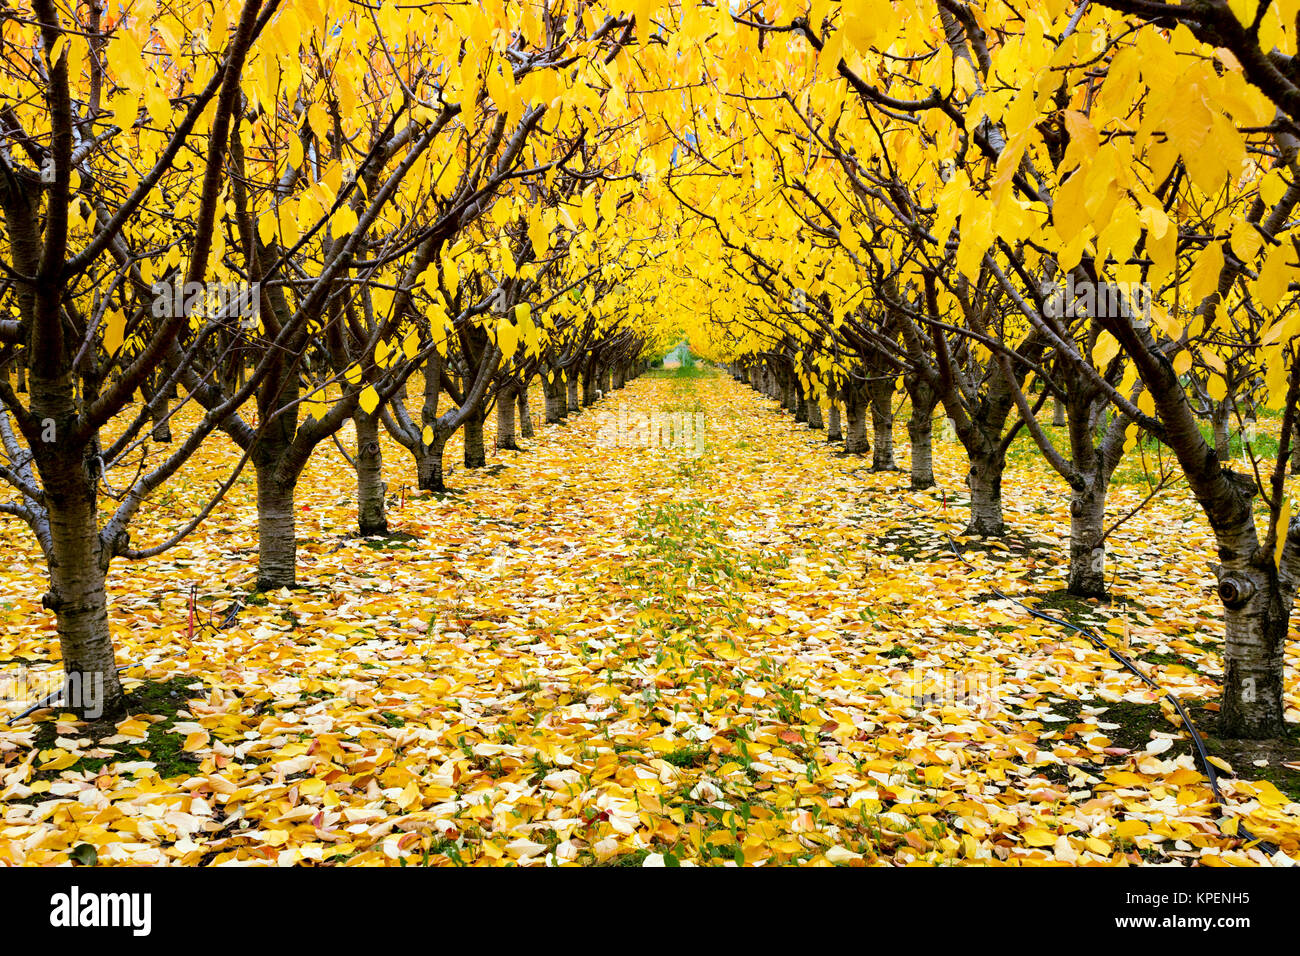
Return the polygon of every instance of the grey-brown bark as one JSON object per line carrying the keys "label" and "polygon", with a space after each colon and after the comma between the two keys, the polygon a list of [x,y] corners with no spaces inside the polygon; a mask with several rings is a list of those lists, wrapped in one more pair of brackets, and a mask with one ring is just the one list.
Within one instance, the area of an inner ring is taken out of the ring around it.
{"label": "grey-brown bark", "polygon": [[971,455],[968,476],[968,485],[970,492],[970,519],[964,534],[978,536],[1001,536],[1005,531],[1002,507],[1002,479],[1005,466],[1005,454],[996,449],[989,452]]}
{"label": "grey-brown bark", "polygon": [[581,405],[579,393],[579,375],[576,367],[565,370],[566,408],[568,413],[581,412]]}
{"label": "grey-brown bark", "polygon": [[296,544],[294,502],[295,484],[281,481],[277,478],[275,464],[257,468],[258,569],[257,590],[263,591],[296,586]]}
{"label": "grey-brown bark", "polygon": [[148,380],[141,387],[142,398],[147,403],[152,424],[151,438],[155,441],[169,444],[172,440],[168,400],[166,389],[157,387],[168,377],[161,368],[151,376],[152,381]]}
{"label": "grey-brown bark", "polygon": [[808,427],[813,430],[822,430],[825,426],[822,412],[820,396],[808,398],[807,405],[807,419]]}
{"label": "grey-brown bark", "polygon": [[850,382],[845,385],[843,391],[844,412],[846,421],[844,441],[846,454],[866,454],[870,452],[870,444],[867,432],[868,401],[865,386],[859,383]]}
{"label": "grey-brown bark", "polygon": [[531,414],[528,383],[526,378],[523,385],[519,390],[517,397],[517,408],[519,427],[519,436],[524,439],[532,439],[534,435],[534,429]]}
{"label": "grey-brown bark", "polygon": [[907,424],[910,447],[910,487],[915,490],[927,489],[935,485],[933,469],[932,440],[932,418],[933,406],[927,409],[922,406],[913,405]]}
{"label": "grey-brown bark", "polygon": [[893,428],[894,420],[893,404],[894,380],[877,376],[869,382],[867,387],[870,398],[874,444],[872,471],[895,471],[899,470],[894,458]]}
{"label": "grey-brown bark", "polygon": [[1070,501],[1070,559],[1067,586],[1068,593],[1086,597],[1102,596],[1105,592],[1105,552],[1103,539],[1106,497],[1104,484],[1094,479],[1082,482],[1080,487],[1072,489]]}
{"label": "grey-brown bark", "polygon": [[1216,455],[1222,461],[1228,461],[1230,457],[1230,410],[1228,400],[1212,401],[1211,412],[1212,431]]}
{"label": "grey-brown bark", "polygon": [[1070,440],[1070,471],[1062,472],[1071,486],[1070,515],[1070,560],[1067,588],[1070,593],[1085,597],[1099,597],[1106,593],[1105,559],[1105,510],[1109,484],[1123,454],[1124,432],[1130,420],[1121,415],[1114,415],[1098,443],[1096,437],[1109,404],[1075,376],[1066,374],[1067,394],[1065,403]]}
{"label": "grey-brown bark", "polygon": [[597,399],[597,392],[602,391],[600,383],[602,374],[601,370],[597,367],[594,359],[589,359],[584,365],[584,369],[581,381],[581,403],[583,407],[591,406]]}
{"label": "grey-brown bark", "polygon": [[514,450],[519,450],[516,435],[516,425],[517,389],[513,384],[507,384],[501,391],[497,398],[496,413],[497,428],[496,445],[497,449]]}
{"label": "grey-brown bark", "polygon": [[543,372],[542,379],[546,422],[552,424],[560,422],[567,416],[568,412],[563,374],[560,370]]}
{"label": "grey-brown bark", "polygon": [[356,466],[358,485],[358,514],[359,532],[363,535],[376,535],[387,534],[388,530],[385,507],[386,486],[382,478],[383,464],[379,430],[380,422],[378,416],[358,408],[354,413],[353,418],[356,434]]}
{"label": "grey-brown bark", "polygon": [[444,465],[444,451],[449,435],[435,434],[433,441],[428,443],[421,441],[419,450],[416,456],[417,472],[417,483],[420,490],[441,493],[446,492]]}
{"label": "grey-brown bark", "polygon": [[841,415],[840,404],[833,391],[827,395],[828,410],[827,417],[827,442],[839,442],[844,440],[841,422]]}
{"label": "grey-brown bark", "polygon": [[478,410],[467,417],[464,423],[464,452],[463,457],[465,468],[470,469],[484,467],[486,463],[486,457],[484,441],[484,422],[485,416],[482,410]]}

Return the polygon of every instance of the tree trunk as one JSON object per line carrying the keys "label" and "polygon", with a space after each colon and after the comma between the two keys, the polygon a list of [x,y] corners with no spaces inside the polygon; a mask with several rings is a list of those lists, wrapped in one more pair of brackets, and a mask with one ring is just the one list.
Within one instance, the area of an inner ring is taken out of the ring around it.
{"label": "tree trunk", "polygon": [[[151,433],[152,440],[162,443],[170,443],[172,439],[168,403],[165,395],[161,394],[154,386],[147,384],[140,389],[148,405],[153,425]],[[154,375],[154,383],[164,380],[164,375],[160,372]]]}
{"label": "tree trunk", "polygon": [[565,378],[565,382],[567,393],[567,412],[580,412],[581,408],[581,404],[579,398],[579,377],[575,369],[572,373],[566,374]]}
{"label": "tree trunk", "polygon": [[1054,399],[1053,418],[1052,425],[1056,427],[1064,427],[1067,423],[1065,403],[1058,397]]}
{"label": "tree trunk", "polygon": [[916,491],[933,487],[935,483],[933,471],[932,444],[932,409],[923,409],[914,405],[907,424],[911,453],[911,488]]}
{"label": "tree trunk", "polygon": [[151,434],[152,440],[162,443],[169,443],[173,440],[170,425],[170,420],[166,401],[160,397],[158,401],[151,404],[150,409],[151,418],[153,423]]}
{"label": "tree trunk", "polygon": [[116,666],[108,619],[105,580],[108,562],[98,530],[95,483],[80,460],[64,460],[44,474],[52,548],[49,560],[50,590],[42,602],[55,613],[65,678],[64,707],[92,719],[101,716],[120,716],[126,705]]}
{"label": "tree trunk", "polygon": [[275,467],[273,463],[266,468],[257,470],[258,542],[259,554],[257,589],[263,591],[296,586],[296,548],[294,502],[294,484],[278,481],[272,473]]}
{"label": "tree trunk", "polygon": [[483,467],[486,463],[483,428],[485,416],[480,408],[466,418],[464,424],[464,464],[467,469]]}
{"label": "tree trunk", "polygon": [[872,471],[895,471],[899,469],[894,459],[893,444],[893,406],[894,382],[890,380],[869,382],[868,391],[870,398],[874,444]]}
{"label": "tree trunk", "polygon": [[867,454],[870,450],[870,444],[867,436],[866,419],[867,404],[863,387],[859,385],[846,385],[844,389],[845,416],[847,420],[847,428],[845,436],[845,452],[853,454]]}
{"label": "tree trunk", "polygon": [[795,421],[798,423],[807,423],[809,414],[807,398],[802,383],[797,377],[792,375],[795,406]]}
{"label": "tree trunk", "polygon": [[380,419],[375,415],[367,414],[359,408],[354,412],[353,419],[356,431],[356,466],[358,481],[358,508],[359,530],[362,535],[382,535],[388,532],[385,508],[386,487],[382,477],[383,469],[382,452],[379,437]]}
{"label": "tree trunk", "polygon": [[1215,450],[1220,462],[1227,463],[1230,457],[1229,405],[1226,399],[1212,403],[1211,414]]}
{"label": "tree trunk", "polygon": [[827,442],[840,442],[844,439],[841,423],[840,403],[834,395],[830,394],[828,398],[828,413]]}
{"label": "tree trunk", "polygon": [[793,414],[797,411],[797,402],[794,382],[796,377],[791,373],[782,372],[778,379],[781,403],[784,410]]}
{"label": "tree trunk", "polygon": [[545,401],[546,423],[557,423],[563,420],[567,414],[567,407],[565,399],[565,388],[562,377],[562,373],[556,372],[554,382],[547,376],[543,376],[543,388]]}
{"label": "tree trunk", "polygon": [[1225,611],[1224,671],[1218,730],[1220,736],[1259,739],[1280,737],[1285,733],[1283,689],[1284,653],[1300,563],[1300,542],[1290,524],[1278,569],[1271,554],[1262,553],[1249,502],[1238,503],[1231,518],[1226,507],[1216,509],[1215,537],[1222,565],[1215,567],[1218,594]]}
{"label": "tree trunk", "polygon": [[807,421],[809,429],[820,430],[825,427],[820,402],[820,397],[810,398],[807,402]]}
{"label": "tree trunk", "polygon": [[995,450],[983,455],[972,455],[968,481],[971,496],[970,503],[971,517],[964,534],[973,536],[996,537],[1005,533],[1001,499],[1001,487],[1003,472],[1005,468],[1005,456]]}
{"label": "tree trunk", "polygon": [[519,427],[519,436],[525,439],[533,439],[534,431],[531,415],[528,390],[528,385],[526,381],[519,390],[517,397],[517,408]]}
{"label": "tree trunk", "polygon": [[1070,561],[1067,590],[1071,594],[1083,597],[1099,597],[1105,594],[1105,550],[1103,541],[1105,506],[1107,484],[1102,478],[1085,478],[1084,487],[1071,489]]}
{"label": "tree trunk", "polygon": [[420,490],[441,493],[446,491],[443,462],[445,446],[449,436],[435,434],[433,442],[426,445],[421,441],[420,450],[417,454],[417,482]]}
{"label": "tree trunk", "polygon": [[497,438],[496,442],[498,449],[519,450],[516,438],[516,416],[517,393],[515,388],[511,387],[502,390],[497,400]]}
{"label": "tree trunk", "polygon": [[1224,674],[1220,702],[1219,736],[1260,738],[1277,737],[1284,731],[1282,686],[1284,673],[1283,650],[1300,570],[1300,521],[1293,519],[1287,526],[1279,563],[1273,547],[1264,548],[1257,533],[1254,499],[1259,490],[1254,479],[1226,469],[1204,439],[1183,388],[1170,363],[1158,351],[1149,329],[1121,323],[1109,330],[1118,337],[1143,378],[1165,430],[1163,438],[1177,456],[1188,485],[1212,527],[1221,565],[1215,568],[1219,597],[1225,609]]}
{"label": "tree trunk", "polygon": [[1222,736],[1261,739],[1279,737],[1285,733],[1282,679],[1284,671],[1284,648],[1288,630],[1292,598],[1279,587],[1276,571],[1272,566],[1257,568],[1239,559],[1225,563],[1219,574],[1219,593],[1225,607],[1225,644],[1223,690],[1220,705],[1219,731]]}

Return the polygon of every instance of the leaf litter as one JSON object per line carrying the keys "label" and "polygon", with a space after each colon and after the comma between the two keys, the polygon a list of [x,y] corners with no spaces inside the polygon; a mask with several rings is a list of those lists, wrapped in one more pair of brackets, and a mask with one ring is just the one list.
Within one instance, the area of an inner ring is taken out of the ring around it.
{"label": "leaf litter", "polygon": [[[960,449],[935,439],[936,489],[912,493],[899,473],[874,474],[752,392],[718,375],[643,377],[481,470],[454,469],[447,496],[416,494],[412,462],[384,436],[393,539],[356,539],[353,477],[336,448],[324,448],[310,466],[297,501],[301,589],[253,596],[255,525],[252,483],[239,483],[222,510],[163,560],[115,565],[109,579],[115,641],[135,703],[130,718],[103,728],[48,709],[0,724],[0,862],[28,864],[383,865],[1109,864],[1290,865],[1300,853],[1300,791],[1271,783],[1269,768],[1218,761],[1227,810],[1219,810],[1169,703],[1085,640],[993,592],[1097,628],[1189,706],[1216,697],[1222,615],[1211,590],[1209,533],[1185,487],[1175,485],[1111,536],[1112,602],[1062,602],[1066,494],[1044,465],[1014,460],[1003,497],[1012,537],[980,545],[958,537],[965,521]],[[53,619],[38,606],[44,583],[38,555],[0,518],[11,559],[0,581],[0,659],[38,667],[58,665]],[[701,457],[679,448],[613,447],[601,440],[622,401],[632,412],[703,407],[708,441]],[[147,541],[174,527],[234,459],[231,447],[209,443],[173,497],[152,502],[138,533]],[[1287,719],[1300,720],[1295,639],[1288,643]],[[1143,486],[1115,486],[1108,509],[1124,515],[1146,496]],[[1242,824],[1273,853],[1237,835]]]}

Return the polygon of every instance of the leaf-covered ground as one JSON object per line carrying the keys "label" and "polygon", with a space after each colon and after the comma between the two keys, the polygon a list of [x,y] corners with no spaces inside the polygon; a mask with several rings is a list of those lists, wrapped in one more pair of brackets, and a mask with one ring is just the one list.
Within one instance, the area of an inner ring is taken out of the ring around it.
{"label": "leaf-covered ground", "polygon": [[[52,710],[0,727],[0,863],[61,863],[553,865],[1099,863],[1287,864],[1300,858],[1300,797],[1293,749],[1230,759],[1230,743],[1212,740],[1228,808],[1220,811],[1168,703],[1084,639],[993,595],[995,589],[1074,621],[1094,624],[1211,726],[1221,660],[1220,613],[1211,588],[1209,532],[1183,487],[1176,485],[1112,536],[1113,604],[1063,599],[1062,540],[1068,529],[1063,486],[1029,455],[1014,456],[1005,491],[1009,539],[951,552],[965,519],[960,450],[941,440],[935,449],[938,490],[910,493],[905,473],[870,474],[868,460],[844,456],[750,390],[717,375],[683,372],[648,375],[561,426],[543,426],[524,453],[499,452],[482,471],[454,470],[448,496],[415,495],[413,466],[397,446],[385,445],[394,538],[355,538],[353,475],[333,445],[322,448],[298,495],[301,590],[254,596],[255,530],[251,477],[185,545],[148,564],[115,564],[110,581],[117,652],[135,695],[132,718],[109,726],[83,726]],[[44,574],[23,527],[1,521],[7,564],[0,578],[0,658],[8,668],[58,659],[52,617],[39,608]],[[603,444],[622,402],[626,410],[705,412],[705,454]],[[157,502],[135,536],[147,543],[184,520],[234,458],[215,443]],[[1140,468],[1127,464],[1110,500],[1114,517],[1127,513],[1147,495]],[[1288,661],[1288,720],[1300,721],[1295,640]],[[1240,823],[1279,849],[1271,856],[1235,835]],[[194,586],[198,612],[192,637],[187,598]]]}

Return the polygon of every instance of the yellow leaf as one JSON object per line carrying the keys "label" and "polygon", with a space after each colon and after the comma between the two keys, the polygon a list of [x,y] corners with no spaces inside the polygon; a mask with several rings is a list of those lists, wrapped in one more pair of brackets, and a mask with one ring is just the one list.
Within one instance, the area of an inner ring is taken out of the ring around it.
{"label": "yellow leaf", "polygon": [[123,342],[126,320],[124,314],[117,310],[110,310],[104,317],[103,347],[108,355],[112,356],[119,350]]}
{"label": "yellow leaf", "polygon": [[373,414],[380,403],[379,396],[373,385],[368,385],[361,393],[359,397],[359,403],[364,412],[368,415]]}
{"label": "yellow leaf", "polygon": [[1149,828],[1146,821],[1131,819],[1125,820],[1116,825],[1115,830],[1115,835],[1120,838],[1129,839],[1149,832]]}
{"label": "yellow leaf", "polygon": [[1056,834],[1042,828],[1033,828],[1024,832],[1022,837],[1027,845],[1035,847],[1042,847],[1053,846],[1056,841]]}
{"label": "yellow leaf", "polygon": [[499,322],[497,329],[497,344],[502,353],[503,360],[509,360],[514,354],[518,346],[518,328],[507,318],[503,317]]}
{"label": "yellow leaf", "polygon": [[1282,553],[1286,544],[1291,508],[1291,501],[1289,497],[1284,497],[1275,528],[1277,539],[1274,557],[1275,563],[1280,569]]}
{"label": "yellow leaf", "polygon": [[119,733],[124,736],[138,738],[142,739],[147,737],[148,724],[146,722],[133,718],[119,722],[116,726]]}

